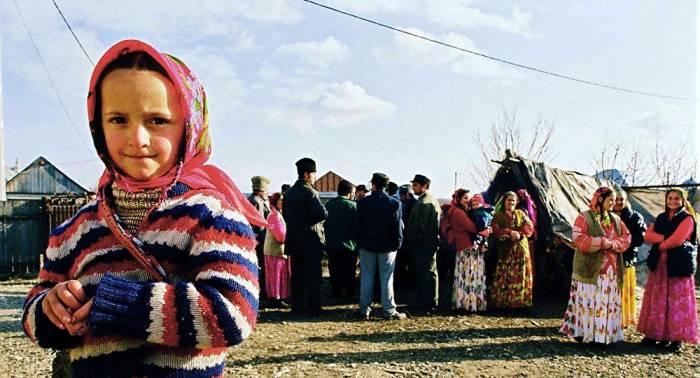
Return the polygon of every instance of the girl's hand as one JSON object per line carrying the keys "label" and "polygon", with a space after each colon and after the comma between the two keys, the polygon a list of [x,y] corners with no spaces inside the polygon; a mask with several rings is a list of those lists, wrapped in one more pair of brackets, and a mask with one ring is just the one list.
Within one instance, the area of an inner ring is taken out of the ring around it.
{"label": "girl's hand", "polygon": [[70,280],[58,284],[49,290],[42,301],[42,311],[57,328],[62,329],[66,329],[71,326],[74,313],[80,309],[87,300],[80,281],[74,280]]}
{"label": "girl's hand", "polygon": [[70,325],[65,326],[70,335],[75,336],[81,336],[85,334],[89,330],[89,326],[87,322],[88,317],[90,313],[94,300],[90,299],[76,311],[73,314]]}

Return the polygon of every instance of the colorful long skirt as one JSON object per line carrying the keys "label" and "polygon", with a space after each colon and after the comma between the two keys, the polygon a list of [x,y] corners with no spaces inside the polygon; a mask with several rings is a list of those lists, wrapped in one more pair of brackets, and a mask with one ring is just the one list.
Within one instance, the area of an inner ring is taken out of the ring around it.
{"label": "colorful long skirt", "polygon": [[570,297],[562,325],[559,331],[570,337],[582,337],[583,342],[592,342],[608,344],[623,340],[624,336],[621,323],[621,295],[618,285],[616,270],[609,266],[603,275],[599,273],[596,284],[586,284],[573,279],[570,291]]}
{"label": "colorful long skirt", "polygon": [[286,299],[290,297],[291,287],[290,283],[291,273],[291,267],[290,258],[278,257],[276,256],[264,255],[265,271],[265,287],[268,298],[273,299]]}
{"label": "colorful long skirt", "polygon": [[485,311],[487,306],[486,297],[486,283],[484,253],[480,249],[478,245],[474,247],[457,252],[455,266],[455,270],[452,301],[453,299],[452,307],[455,309],[461,309],[472,312],[481,311]]}
{"label": "colorful long skirt", "polygon": [[622,327],[625,328],[636,324],[636,271],[634,266],[624,268],[624,273],[623,286],[621,295],[622,299]]}
{"label": "colorful long skirt", "polygon": [[532,264],[528,249],[516,243],[507,254],[503,260],[499,261],[497,265],[491,290],[491,301],[496,308],[523,308],[532,306],[533,292],[532,287],[533,287]]}
{"label": "colorful long skirt", "polygon": [[698,343],[698,321],[696,307],[694,281],[694,277],[668,277],[666,267],[666,251],[661,251],[657,268],[649,273],[645,290],[637,329],[648,338],[661,341],[677,341],[693,343]]}

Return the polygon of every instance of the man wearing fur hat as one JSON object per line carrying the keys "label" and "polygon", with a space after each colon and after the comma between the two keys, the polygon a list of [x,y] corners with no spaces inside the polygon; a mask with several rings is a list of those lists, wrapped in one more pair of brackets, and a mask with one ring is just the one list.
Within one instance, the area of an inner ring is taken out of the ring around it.
{"label": "man wearing fur hat", "polygon": [[312,315],[320,315],[324,312],[321,306],[320,293],[322,275],[321,261],[325,248],[325,237],[323,221],[327,218],[327,212],[313,186],[316,175],[316,165],[313,159],[307,158],[301,158],[296,164],[298,179],[292,187],[286,192],[283,217],[287,223],[287,233],[285,243],[285,253],[291,257],[292,274],[291,278],[292,312],[297,314],[305,311]]}
{"label": "man wearing fur hat", "polygon": [[[267,193],[270,181],[266,176],[254,176],[251,178],[252,186],[252,193],[248,198],[249,201],[256,209],[263,218],[263,219],[267,219],[271,211]],[[263,249],[266,232],[265,228],[254,226],[252,226],[257,241],[256,248],[256,253],[258,261],[259,273],[260,299],[266,298],[265,285],[264,258]]]}

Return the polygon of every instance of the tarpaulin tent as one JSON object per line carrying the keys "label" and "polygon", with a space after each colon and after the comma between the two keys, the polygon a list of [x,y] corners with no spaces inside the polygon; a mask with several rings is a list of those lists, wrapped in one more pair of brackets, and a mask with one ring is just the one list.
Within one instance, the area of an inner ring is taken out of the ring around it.
{"label": "tarpaulin tent", "polygon": [[586,209],[594,191],[601,186],[614,186],[613,182],[572,171],[551,167],[544,163],[522,158],[508,151],[495,175],[486,193],[489,202],[494,203],[503,193],[524,188],[528,191],[537,207],[537,234],[535,258],[536,294],[543,293],[566,295],[569,289],[571,270],[571,262],[573,258],[572,229],[573,222],[580,212]]}

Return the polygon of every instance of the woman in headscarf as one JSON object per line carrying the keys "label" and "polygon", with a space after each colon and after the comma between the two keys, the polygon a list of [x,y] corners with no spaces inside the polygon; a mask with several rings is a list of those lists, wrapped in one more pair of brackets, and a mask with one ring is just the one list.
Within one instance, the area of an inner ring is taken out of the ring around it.
{"label": "woman in headscarf", "polygon": [[465,189],[459,189],[454,193],[451,206],[444,212],[446,219],[448,242],[453,245],[456,253],[452,302],[452,309],[473,312],[486,310],[486,283],[484,253],[485,238],[489,235],[491,229],[487,228],[479,232],[474,222],[468,215],[468,211],[470,203],[469,192]]}
{"label": "woman in headscarf", "polygon": [[628,229],[619,217],[612,212],[615,199],[615,192],[610,187],[601,187],[595,191],[587,209],[576,218],[572,232],[572,237],[575,249],[570,297],[560,332],[581,342],[589,343],[610,344],[624,339],[621,323],[621,289],[624,269],[622,254],[629,246],[631,238]]}
{"label": "woman in headscarf", "polygon": [[524,211],[517,209],[517,196],[515,192],[509,191],[502,196],[496,205],[495,213],[492,223],[493,233],[497,240],[497,263],[491,290],[491,300],[495,308],[531,308],[533,295],[532,290],[533,279],[532,274],[532,264],[529,249],[528,238],[533,232],[532,222]]}
{"label": "woman in headscarf", "polygon": [[529,193],[528,193],[526,189],[520,189],[516,191],[516,193],[518,199],[517,208],[525,212],[532,223],[533,233],[528,239],[528,245],[532,264],[533,286],[536,286],[538,261],[535,247],[535,243],[537,238],[537,208]]}
{"label": "woman in headscarf", "polygon": [[613,212],[619,216],[630,232],[631,236],[631,244],[623,254],[623,258],[625,267],[623,284],[622,289],[622,327],[625,328],[636,324],[636,273],[635,266],[637,259],[638,249],[644,242],[644,237],[647,227],[641,214],[631,209],[625,192],[621,189],[616,191],[616,197]]}
{"label": "woman in headscarf", "polygon": [[[683,342],[698,343],[698,324],[693,273],[695,269],[692,260],[696,258],[697,245],[695,212],[689,204],[685,192],[677,187],[667,190],[665,197],[666,204],[665,211],[657,216],[656,220],[649,228],[645,236],[645,242],[653,244],[647,262],[650,268],[637,329],[645,336],[643,342],[649,344],[656,344],[676,351],[681,348]],[[675,258],[682,253],[690,253],[691,257],[685,260]]]}

